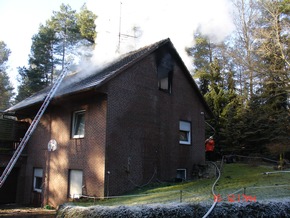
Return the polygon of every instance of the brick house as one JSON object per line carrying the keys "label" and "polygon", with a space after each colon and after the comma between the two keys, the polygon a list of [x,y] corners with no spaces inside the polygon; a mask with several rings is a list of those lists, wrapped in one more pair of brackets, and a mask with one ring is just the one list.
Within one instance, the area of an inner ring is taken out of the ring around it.
{"label": "brick house", "polygon": [[[68,201],[70,198],[82,195],[97,196],[109,196],[120,195],[141,185],[158,180],[163,181],[178,179],[192,179],[193,164],[203,164],[205,160],[204,148],[205,126],[204,120],[206,116],[212,116],[211,112],[186,67],[169,39],[166,39],[125,55],[101,69],[89,70],[66,76],[28,143],[21,158],[22,164],[17,167],[18,178],[16,201],[24,203],[48,204],[55,206]],[[48,90],[48,88],[9,108],[20,115],[27,120],[32,119],[39,108]],[[48,151],[48,142],[52,139],[57,141],[57,149],[53,151]]]}

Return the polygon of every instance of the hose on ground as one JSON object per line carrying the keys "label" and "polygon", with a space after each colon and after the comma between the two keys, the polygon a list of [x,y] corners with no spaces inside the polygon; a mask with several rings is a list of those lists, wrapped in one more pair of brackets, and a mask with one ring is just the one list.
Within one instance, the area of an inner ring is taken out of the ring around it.
{"label": "hose on ground", "polygon": [[[217,204],[216,195],[214,189],[215,191],[215,187],[220,178],[221,174],[221,171],[220,170],[216,164],[217,163],[211,162],[209,162],[215,166],[218,173],[218,176],[214,183],[212,187],[212,193],[214,197],[214,201],[212,205],[205,215],[204,214],[203,218],[209,217],[208,216],[212,211],[216,205]],[[223,162],[223,158],[221,163],[222,164]]]}

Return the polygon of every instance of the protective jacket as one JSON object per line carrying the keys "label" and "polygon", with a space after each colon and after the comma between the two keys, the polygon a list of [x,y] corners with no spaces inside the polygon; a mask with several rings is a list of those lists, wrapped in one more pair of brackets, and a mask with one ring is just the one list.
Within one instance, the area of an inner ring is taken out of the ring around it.
{"label": "protective jacket", "polygon": [[207,139],[205,143],[205,150],[208,151],[214,151],[215,143],[213,139]]}

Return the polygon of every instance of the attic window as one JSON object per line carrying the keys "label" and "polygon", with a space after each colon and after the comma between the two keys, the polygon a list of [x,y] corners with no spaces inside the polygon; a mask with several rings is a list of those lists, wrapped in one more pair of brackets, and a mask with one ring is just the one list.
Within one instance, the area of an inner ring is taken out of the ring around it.
{"label": "attic window", "polygon": [[82,138],[84,137],[85,129],[85,111],[77,111],[73,113],[72,130],[72,137],[75,138]]}
{"label": "attic window", "polygon": [[163,91],[170,93],[172,92],[172,85],[173,67],[173,61],[171,56],[169,53],[165,53],[167,54],[163,55],[159,62],[157,62],[157,70],[158,84],[158,88]]}
{"label": "attic window", "polygon": [[158,88],[161,90],[165,91],[169,93],[171,93],[172,89],[172,74],[173,73],[169,72],[168,76],[164,78],[160,79],[159,78],[158,84]]}

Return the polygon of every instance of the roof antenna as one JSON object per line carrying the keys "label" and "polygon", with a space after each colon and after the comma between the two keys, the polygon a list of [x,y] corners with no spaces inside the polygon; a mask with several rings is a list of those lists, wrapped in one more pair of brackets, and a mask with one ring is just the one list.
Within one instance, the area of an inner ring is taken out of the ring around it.
{"label": "roof antenna", "polygon": [[119,29],[118,40],[117,53],[120,53],[120,49],[121,37],[121,24],[122,10],[122,3],[120,0],[120,6],[119,21]]}
{"label": "roof antenna", "polygon": [[122,3],[120,0],[120,6],[119,21],[119,25],[118,42],[118,47],[117,45],[116,53],[121,53],[121,37],[129,38],[133,38],[135,39],[139,37],[140,36],[136,36],[136,32],[139,32],[138,27],[133,27],[134,35],[122,34],[122,27],[121,29],[122,25]]}

